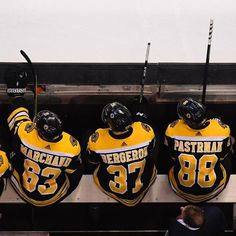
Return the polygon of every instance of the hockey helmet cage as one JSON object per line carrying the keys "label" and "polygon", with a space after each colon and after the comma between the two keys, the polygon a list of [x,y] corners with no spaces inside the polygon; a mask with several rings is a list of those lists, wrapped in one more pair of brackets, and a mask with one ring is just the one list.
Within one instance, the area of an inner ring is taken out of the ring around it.
{"label": "hockey helmet cage", "polygon": [[178,103],[177,108],[177,112],[178,116],[186,122],[188,126],[194,129],[198,129],[203,128],[207,120],[206,111],[205,107],[199,102],[191,98],[186,98]]}
{"label": "hockey helmet cage", "polygon": [[127,107],[122,104],[118,102],[114,102],[107,104],[102,111],[101,118],[104,123],[109,126],[112,131],[119,132],[127,131],[132,123],[132,116],[130,112]]}
{"label": "hockey helmet cage", "polygon": [[36,116],[34,117],[33,121],[35,124],[35,126],[40,137],[45,140],[51,142],[56,142],[60,140],[61,139],[63,130],[62,123],[58,116],[54,113],[50,111],[46,110],[41,110],[43,111],[38,112]]}

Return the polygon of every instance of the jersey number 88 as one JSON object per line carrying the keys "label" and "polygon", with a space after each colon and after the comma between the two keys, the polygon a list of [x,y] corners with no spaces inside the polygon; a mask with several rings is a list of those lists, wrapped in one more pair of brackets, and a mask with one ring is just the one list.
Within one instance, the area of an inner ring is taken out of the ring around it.
{"label": "jersey number 88", "polygon": [[216,164],[218,160],[217,156],[214,154],[203,154],[199,160],[196,159],[194,155],[188,154],[180,154],[178,158],[179,159],[180,167],[181,165],[180,170],[178,173],[178,179],[181,185],[182,185],[186,187],[192,187],[195,183],[199,185],[200,187],[204,188],[208,188],[213,186],[216,180],[216,174],[214,170]]}

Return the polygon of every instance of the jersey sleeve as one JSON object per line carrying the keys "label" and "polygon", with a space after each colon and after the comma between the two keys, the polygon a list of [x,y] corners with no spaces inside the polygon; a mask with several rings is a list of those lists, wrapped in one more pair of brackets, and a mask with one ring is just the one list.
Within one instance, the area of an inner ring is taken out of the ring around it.
{"label": "jersey sleeve", "polygon": [[167,153],[170,158],[169,159],[169,164],[173,163],[171,162],[174,161],[175,161],[175,156],[172,148],[171,148],[173,145],[174,140],[175,139],[171,138],[171,134],[172,130],[175,125],[177,121],[175,121],[168,125],[168,126],[165,132],[164,143],[165,147],[164,149],[166,153]]}
{"label": "jersey sleeve", "polygon": [[75,172],[79,166],[81,166],[83,163],[81,156],[81,154],[79,154],[75,156],[74,155],[71,162],[69,166],[65,169],[66,173],[70,174],[74,174],[72,173]]}
{"label": "jersey sleeve", "polygon": [[92,164],[99,164],[100,162],[100,155],[99,155],[95,152],[96,148],[96,143],[99,137],[99,133],[98,130],[94,132],[89,138],[86,152],[86,157],[87,155],[88,161]]}
{"label": "jersey sleeve", "polygon": [[7,122],[11,133],[16,134],[21,123],[25,121],[31,121],[30,117],[29,116],[29,112],[27,108],[26,107],[26,103],[23,97],[18,97],[14,99],[12,105],[10,109],[9,115],[7,119]]}
{"label": "jersey sleeve", "polygon": [[[179,123],[179,120],[176,120],[174,121],[168,125],[168,127],[166,129],[165,133],[165,137],[171,137],[172,136],[174,131],[174,127]],[[168,145],[168,143],[164,143],[167,145]]]}
{"label": "jersey sleeve", "polygon": [[221,124],[225,130],[225,135],[226,137],[224,141],[223,140],[222,151],[222,157],[220,159],[222,160],[229,155],[232,154],[233,150],[234,140],[233,136],[231,136],[231,131],[229,126],[224,124],[220,121]]}
{"label": "jersey sleeve", "polygon": [[159,147],[159,140],[155,137],[154,137],[150,144],[148,148],[149,150],[149,152],[153,159],[155,164],[157,165],[158,163]]}
{"label": "jersey sleeve", "polygon": [[65,170],[66,173],[70,183],[70,186],[68,190],[68,194],[70,194],[78,185],[83,174],[84,170],[84,163],[82,159],[81,152],[81,150],[79,142],[71,136],[70,139],[73,139],[73,144],[74,155],[71,159],[71,161],[67,168]]}
{"label": "jersey sleeve", "polygon": [[149,145],[148,150],[149,152],[159,147],[158,146],[158,145],[156,136],[152,127],[148,124],[144,122],[140,122],[142,128],[145,130],[146,134],[150,136],[151,141]]}
{"label": "jersey sleeve", "polygon": [[6,172],[9,168],[9,162],[7,156],[5,152],[0,150],[0,177],[2,177]]}
{"label": "jersey sleeve", "polygon": [[72,136],[70,136],[69,139],[68,149],[70,149],[72,153],[73,151],[73,157],[72,155],[71,161],[67,168],[65,169],[66,173],[71,174],[77,170],[83,163],[81,155],[81,148],[78,140],[77,140]]}

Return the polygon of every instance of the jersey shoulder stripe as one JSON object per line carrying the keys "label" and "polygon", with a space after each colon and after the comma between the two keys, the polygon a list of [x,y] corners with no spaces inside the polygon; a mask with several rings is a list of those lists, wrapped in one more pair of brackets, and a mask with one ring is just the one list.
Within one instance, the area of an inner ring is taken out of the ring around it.
{"label": "jersey shoulder stripe", "polygon": [[30,121],[30,119],[28,109],[24,108],[25,107],[21,107],[16,109],[9,115],[9,117],[7,119],[8,125],[10,129],[11,131],[19,121],[27,120]]}

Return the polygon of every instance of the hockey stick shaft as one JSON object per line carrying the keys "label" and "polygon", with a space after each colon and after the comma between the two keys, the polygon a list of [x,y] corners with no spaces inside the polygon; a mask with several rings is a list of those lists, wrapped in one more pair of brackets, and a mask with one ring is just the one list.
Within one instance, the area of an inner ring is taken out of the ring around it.
{"label": "hockey stick shaft", "polygon": [[27,62],[33,75],[34,79],[34,115],[38,114],[37,113],[37,103],[38,105],[37,98],[37,88],[38,86],[37,75],[34,68],[33,64],[28,55],[22,50],[20,50],[20,52]]}
{"label": "hockey stick shaft", "polygon": [[208,70],[210,57],[211,43],[212,39],[213,27],[214,22],[213,19],[210,19],[210,23],[209,32],[208,41],[207,50],[206,61],[204,71],[203,85],[202,98],[202,103],[205,104],[206,92],[207,83],[208,75]]}
{"label": "hockey stick shaft", "polygon": [[144,66],[142,79],[141,82],[141,88],[139,100],[139,103],[142,103],[143,96],[144,92],[144,88],[146,77],[147,70],[148,64],[149,53],[151,44],[150,41],[147,45],[145,60]]}

